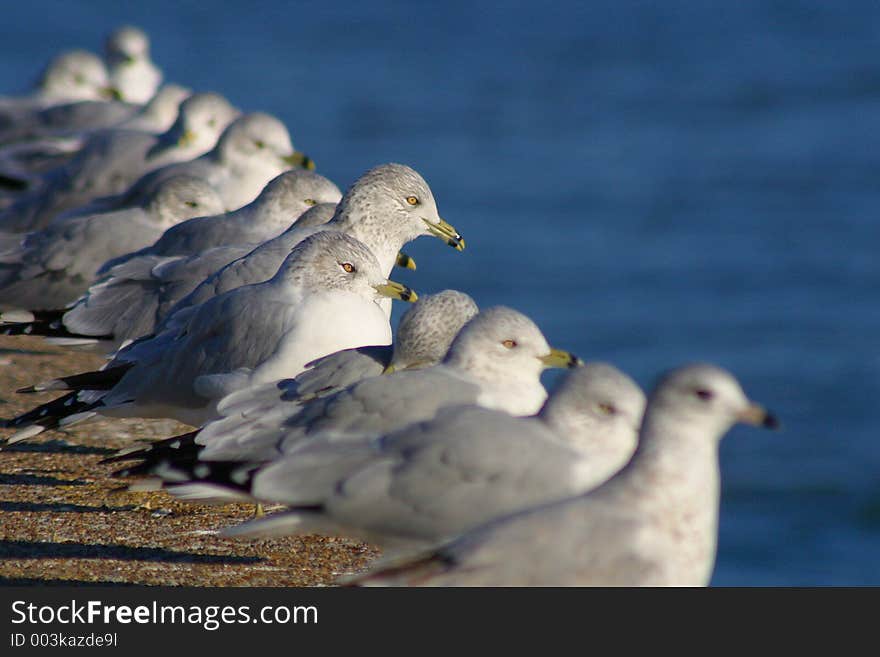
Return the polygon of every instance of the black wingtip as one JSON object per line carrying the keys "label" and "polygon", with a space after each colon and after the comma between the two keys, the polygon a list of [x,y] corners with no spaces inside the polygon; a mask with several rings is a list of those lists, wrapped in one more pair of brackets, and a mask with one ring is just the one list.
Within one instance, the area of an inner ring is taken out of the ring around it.
{"label": "black wingtip", "polygon": [[4,174],[0,174],[0,187],[15,191],[24,191],[30,186],[27,180]]}

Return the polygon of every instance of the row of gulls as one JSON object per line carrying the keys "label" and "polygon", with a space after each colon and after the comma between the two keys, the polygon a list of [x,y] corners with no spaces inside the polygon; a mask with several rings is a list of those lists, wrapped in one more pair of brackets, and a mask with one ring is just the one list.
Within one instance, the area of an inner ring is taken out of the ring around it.
{"label": "row of gulls", "polygon": [[[285,124],[269,114],[238,110],[220,95],[163,82],[143,30],[126,25],[107,37],[105,59],[80,50],[54,57],[31,94],[0,101],[0,333],[43,337],[53,344],[105,354],[108,362],[99,369],[36,383],[18,393],[58,391],[62,396],[6,421],[10,444],[99,416],[177,419],[193,431],[121,450],[103,461],[136,490],[164,490],[182,500],[203,503],[249,502],[281,508],[221,531],[223,536],[260,537],[318,533],[369,541],[387,552],[366,571],[340,581],[360,585],[708,585],[717,548],[720,484],[718,442],[736,422],[776,428],[775,416],[749,400],[732,374],[711,364],[684,365],[663,375],[647,397],[635,381],[609,363],[587,362],[550,345],[535,321],[509,306],[479,307],[465,292],[450,290],[421,295],[390,278],[394,267],[416,268],[404,249],[410,241],[427,235],[463,252],[465,240],[440,214],[431,187],[417,171],[397,162],[376,165],[343,190],[316,172],[313,159],[295,149]],[[547,367],[567,370],[550,395],[540,381]],[[391,301],[395,299],[411,303],[392,332]]]}

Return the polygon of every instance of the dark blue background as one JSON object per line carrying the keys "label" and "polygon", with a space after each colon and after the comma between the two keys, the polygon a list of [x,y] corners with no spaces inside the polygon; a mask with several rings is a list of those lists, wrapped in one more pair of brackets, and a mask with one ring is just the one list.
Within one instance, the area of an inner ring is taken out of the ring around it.
{"label": "dark blue background", "polygon": [[780,435],[737,427],[722,444],[723,498],[716,585],[880,584],[880,441],[873,418],[878,398],[877,209],[880,153],[880,6],[875,2],[511,2],[474,7],[470,2],[217,3],[184,1],[127,4],[108,1],[7,3],[1,27],[0,93],[24,90],[53,52],[75,46],[97,49],[108,30],[127,20],[147,29],[167,78],[201,90],[218,90],[244,109],[270,111],[287,122],[296,145],[317,159],[318,170],[344,187],[374,164],[395,160],[412,165],[430,181],[442,214],[466,236],[469,249],[461,255],[425,238],[410,247],[420,270],[395,275],[425,292],[453,286],[471,293],[481,305],[507,304],[532,315],[555,345],[614,363],[648,386],[665,368],[703,359],[731,368],[751,396],[775,409],[786,424]]}

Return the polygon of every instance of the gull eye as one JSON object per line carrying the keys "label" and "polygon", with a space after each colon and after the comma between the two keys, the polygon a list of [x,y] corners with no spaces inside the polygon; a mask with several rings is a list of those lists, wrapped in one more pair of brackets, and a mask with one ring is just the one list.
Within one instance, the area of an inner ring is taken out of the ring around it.
{"label": "gull eye", "polygon": [[186,201],[185,204],[186,205],[189,207],[194,208],[198,207],[198,203],[195,201]]}
{"label": "gull eye", "polygon": [[508,349],[512,349],[516,347],[517,346],[517,342],[516,341],[511,339],[503,340],[501,344]]}
{"label": "gull eye", "polygon": [[265,148],[265,142],[261,140],[257,140],[256,139],[255,144],[258,149],[262,149]]}
{"label": "gull eye", "polygon": [[308,198],[304,200],[305,205],[313,206],[317,204],[317,201],[313,199],[309,198]]}
{"label": "gull eye", "polygon": [[350,263],[346,262],[344,263],[340,263],[343,270],[347,273],[352,273],[356,271],[356,268]]}
{"label": "gull eye", "polygon": [[415,206],[419,204],[419,199],[415,196],[408,196],[406,199],[407,203],[412,206]]}
{"label": "gull eye", "polygon": [[76,84],[81,85],[85,84],[85,77],[81,74],[77,74],[74,76],[74,80]]}
{"label": "gull eye", "polygon": [[709,401],[714,398],[714,394],[712,391],[705,389],[697,389],[693,392],[700,400],[705,401]]}
{"label": "gull eye", "polygon": [[212,128],[216,127],[217,123],[217,119],[213,117],[208,121],[207,125]]}
{"label": "gull eye", "polygon": [[599,412],[605,415],[612,415],[616,413],[616,409],[612,404],[606,403],[599,403],[597,406]]}

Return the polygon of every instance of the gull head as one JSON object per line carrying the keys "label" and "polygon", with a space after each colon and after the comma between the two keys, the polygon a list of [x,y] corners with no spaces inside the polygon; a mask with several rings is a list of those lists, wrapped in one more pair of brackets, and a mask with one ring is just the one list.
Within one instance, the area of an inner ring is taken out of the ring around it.
{"label": "gull head", "polygon": [[153,117],[156,123],[166,129],[171,127],[178,117],[181,104],[193,94],[191,90],[176,84],[170,83],[161,86],[152,98],[143,109],[141,113]]}
{"label": "gull head", "polygon": [[596,449],[604,451],[613,450],[621,453],[620,466],[632,455],[636,447],[639,428],[646,404],[645,396],[639,385],[623,372],[609,364],[598,362],[591,362],[567,372],[558,386],[548,398],[539,415],[546,424],[575,448],[587,452]]}
{"label": "gull head", "polygon": [[279,173],[294,166],[314,170],[314,163],[305,155],[294,150],[288,130],[280,120],[266,113],[254,112],[240,117],[229,126],[220,138],[217,146],[221,159],[243,166],[259,166],[263,168],[276,169]]}
{"label": "gull head", "polygon": [[149,58],[150,44],[147,34],[142,30],[134,26],[127,25],[116,29],[108,36],[105,42],[105,55],[108,62],[112,65],[120,63],[131,64],[139,60]]}
{"label": "gull head", "polygon": [[350,236],[336,231],[321,231],[305,239],[293,248],[276,275],[286,282],[300,287],[309,294],[330,291],[345,291],[376,302],[384,297],[411,302],[417,301],[417,294],[408,287],[385,278],[382,274],[376,257],[365,244]]}
{"label": "gull head", "polygon": [[463,326],[478,313],[478,306],[468,294],[453,290],[445,290],[434,294],[423,296],[401,317],[395,338],[393,356],[385,373],[407,369],[416,369],[431,366],[441,361],[446,354],[453,340]]}
{"label": "gull head", "polygon": [[82,50],[73,50],[62,54],[52,59],[43,73],[38,84],[41,94],[47,97],[61,101],[96,100],[113,98],[113,91],[110,87],[108,71],[101,59],[89,52]]}
{"label": "gull head", "polygon": [[289,224],[309,209],[322,204],[337,204],[342,195],[338,187],[330,180],[312,171],[301,169],[294,169],[280,174],[269,182],[252,205],[257,212],[271,216],[280,216]]}
{"label": "gull head", "polygon": [[507,307],[498,306],[481,311],[464,326],[453,341],[443,362],[456,368],[468,371],[482,378],[506,378],[527,381],[538,381],[543,370],[549,367],[576,367],[582,362],[571,353],[557,349],[551,348],[542,332],[532,320],[523,314]]}
{"label": "gull head", "polygon": [[722,368],[708,364],[694,364],[675,369],[661,378],[649,400],[649,412],[652,416],[660,413],[683,426],[703,429],[718,440],[737,422],[774,429],[780,426],[775,416],[761,406],[749,400],[734,376]]}
{"label": "gull head", "polygon": [[393,236],[400,245],[424,235],[436,236],[457,250],[464,250],[464,240],[452,226],[440,217],[431,188],[421,175],[406,165],[390,163],[377,166],[362,175],[346,192],[339,206],[338,214],[339,220],[347,222],[354,232],[379,232],[384,236]]}
{"label": "gull head", "polygon": [[207,92],[194,94],[185,99],[180,105],[178,118],[166,134],[171,136],[170,142],[181,148],[189,148],[203,152],[214,146],[220,136],[232,122],[240,116],[240,112],[219,94]]}
{"label": "gull head", "polygon": [[223,203],[221,198],[210,184],[201,178],[187,175],[178,175],[162,181],[149,197],[146,204],[146,208],[151,217],[161,225],[169,227],[181,221],[195,217],[219,214],[223,212]]}

